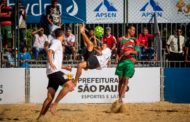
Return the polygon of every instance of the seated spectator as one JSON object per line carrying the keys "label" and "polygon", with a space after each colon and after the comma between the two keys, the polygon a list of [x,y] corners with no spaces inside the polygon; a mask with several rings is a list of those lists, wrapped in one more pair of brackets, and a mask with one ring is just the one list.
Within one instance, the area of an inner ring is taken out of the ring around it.
{"label": "seated spectator", "polygon": [[33,32],[32,33],[32,34],[34,37],[33,52],[36,60],[40,59],[39,58],[39,54],[43,54],[44,56],[45,57],[46,57],[46,53],[44,49],[44,45],[47,40],[48,42],[48,39],[46,35],[44,33],[44,29],[43,28],[39,28],[39,29]]}
{"label": "seated spectator", "polygon": [[12,37],[12,23],[13,25],[12,20],[12,16],[11,18],[12,12],[12,7],[8,6],[7,5],[7,0],[2,0],[1,4],[0,5],[0,18],[1,32],[3,39],[3,45],[8,44],[9,47],[12,47],[13,46]]}
{"label": "seated spectator", "polygon": [[29,68],[29,61],[31,60],[31,56],[29,52],[27,52],[27,48],[25,46],[22,48],[22,52],[19,52],[18,57],[18,61],[20,65],[20,67],[25,68]]}
{"label": "seated spectator", "polygon": [[[182,61],[184,60],[183,56],[184,52],[183,50],[185,45],[185,39],[183,35],[182,34],[182,30],[183,29],[179,28],[176,30],[176,34],[174,35],[170,35],[169,39],[168,39],[166,47],[168,54],[168,60],[171,61]],[[171,63],[172,68],[174,65],[174,63]],[[174,66],[179,66],[176,62],[176,65]]]}
{"label": "seated spectator", "polygon": [[139,60],[143,59],[147,60],[145,59],[150,59],[154,58],[154,50],[152,46],[151,41],[153,41],[154,37],[154,36],[153,34],[149,34],[149,32],[147,28],[145,26],[143,29],[143,33],[141,33],[138,35],[138,39],[137,43],[139,46],[140,50],[138,52]]}
{"label": "seated spectator", "polygon": [[49,24],[49,32],[52,33],[54,29],[61,26],[61,14],[59,6],[56,4],[58,4],[58,0],[52,0],[52,4],[51,5],[47,7],[46,12],[47,20]]}
{"label": "seated spectator", "polygon": [[73,59],[75,62],[76,58],[76,44],[75,35],[72,34],[72,31],[70,27],[67,27],[65,33],[65,37],[64,46],[65,48],[64,53],[67,54],[72,54],[73,55]]}
{"label": "seated spectator", "polygon": [[5,50],[3,56],[4,61],[5,60],[6,67],[14,67],[15,63],[13,54],[12,51],[13,53],[12,48],[8,47],[8,44],[5,44],[5,49],[4,47]]}

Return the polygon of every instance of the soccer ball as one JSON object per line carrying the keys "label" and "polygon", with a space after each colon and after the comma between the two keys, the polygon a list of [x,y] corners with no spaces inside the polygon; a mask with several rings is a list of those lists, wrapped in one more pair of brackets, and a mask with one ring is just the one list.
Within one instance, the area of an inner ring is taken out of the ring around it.
{"label": "soccer ball", "polygon": [[100,26],[96,26],[95,29],[95,35],[98,37],[102,37],[104,33],[104,28]]}

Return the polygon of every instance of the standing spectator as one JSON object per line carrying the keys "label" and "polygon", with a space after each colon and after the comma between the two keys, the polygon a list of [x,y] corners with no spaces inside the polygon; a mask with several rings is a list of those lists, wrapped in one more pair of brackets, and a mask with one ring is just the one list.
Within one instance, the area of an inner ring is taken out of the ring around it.
{"label": "standing spectator", "polygon": [[19,29],[20,43],[21,43],[20,46],[22,47],[26,46],[26,26],[27,28],[26,21],[26,10],[24,6],[22,5],[21,0],[19,2],[19,14],[18,12],[19,16]]}
{"label": "standing spectator", "polygon": [[25,47],[26,46],[22,47],[22,53],[21,51],[18,55],[18,60],[20,64],[20,67],[25,68],[29,68],[29,61],[31,60],[31,56],[29,52],[27,52],[27,48]]}
{"label": "standing spectator", "polygon": [[185,60],[186,66],[190,67],[190,32],[187,39],[187,40],[185,44]]}
{"label": "standing spectator", "polygon": [[47,20],[49,24],[49,29],[50,33],[55,29],[53,28],[58,28],[56,27],[61,26],[61,14],[59,6],[58,5],[57,6],[58,2],[57,0],[52,0],[52,5],[48,6],[46,10],[46,12]]}
{"label": "standing spectator", "polygon": [[64,53],[68,54],[72,54],[73,56],[74,62],[76,59],[76,44],[75,35],[72,34],[72,31],[70,27],[66,27],[65,36],[65,43],[64,44],[65,48]]}
{"label": "standing spectator", "polygon": [[153,34],[149,34],[148,28],[144,27],[143,29],[143,33],[140,33],[138,37],[138,41],[137,44],[139,45],[140,49],[138,53],[139,53],[138,56],[139,54],[139,59],[148,59],[146,58],[150,59],[152,58],[154,54],[154,49],[150,46],[152,46],[151,43],[151,42],[154,38],[154,35]]}
{"label": "standing spectator", "polygon": [[35,56],[35,59],[38,60],[39,58],[39,54],[42,53],[46,58],[46,53],[44,49],[45,42],[49,40],[48,39],[46,35],[44,33],[44,29],[43,28],[39,28],[39,29],[33,32],[32,33],[32,34],[34,37],[33,52]]}
{"label": "standing spectator", "polygon": [[[168,56],[169,61],[181,61],[183,60],[183,56],[184,52],[183,50],[185,45],[185,39],[183,35],[182,34],[182,29],[180,28],[178,28],[175,35],[170,35],[169,39],[168,39],[166,48],[167,48],[168,55],[169,57]],[[173,62],[171,65],[173,66]]]}
{"label": "standing spectator", "polygon": [[[116,41],[115,35],[114,37],[111,33],[111,28],[110,27],[106,27],[105,35],[103,37],[101,41],[102,43],[106,43],[108,46],[112,51],[112,56],[115,55],[116,55],[117,51],[116,45],[117,43],[117,39]],[[108,64],[109,68],[111,65],[111,58]],[[118,62],[116,61],[115,61],[116,63]]]}
{"label": "standing spectator", "polygon": [[13,46],[12,37],[12,17],[11,19],[12,12],[12,8],[9,6],[7,6],[7,0],[2,0],[1,4],[0,5],[0,19],[1,31],[3,38],[3,45],[8,44],[9,47],[12,47]]}
{"label": "standing spectator", "polygon": [[111,28],[110,27],[106,27],[106,32],[102,39],[102,43],[106,43],[108,46],[112,51],[112,52],[116,50],[116,43],[117,43],[116,39],[111,33]]}

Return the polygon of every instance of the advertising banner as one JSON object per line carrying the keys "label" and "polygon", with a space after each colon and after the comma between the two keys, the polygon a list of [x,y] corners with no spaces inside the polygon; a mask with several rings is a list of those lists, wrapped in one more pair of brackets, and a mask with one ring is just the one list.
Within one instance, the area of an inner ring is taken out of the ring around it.
{"label": "advertising banner", "polygon": [[123,17],[124,5],[124,0],[86,0],[87,3],[86,4],[87,23],[123,23],[124,19]]}
{"label": "advertising banner", "polygon": [[[61,16],[63,24],[64,23],[77,23],[86,22],[86,1],[84,0],[58,0],[58,5],[62,14]],[[22,4],[25,6],[27,14],[27,23],[39,23],[45,19],[46,19],[46,10],[47,6],[51,5],[51,0],[22,0]],[[14,0],[8,0],[8,4],[10,5],[14,5]]]}
{"label": "advertising banner", "polygon": [[[69,93],[66,97],[65,96],[61,102],[62,103],[110,103],[117,99],[118,99],[118,78],[115,74],[115,68],[104,68],[106,69],[98,70],[91,70],[83,71],[82,75],[78,82],[78,84],[74,91]],[[129,84],[130,90],[126,94],[124,100],[126,102],[134,103],[149,102],[156,102],[160,101],[160,68],[136,68],[134,78],[130,79]],[[46,69],[30,69],[30,75],[31,73],[30,80],[31,78],[30,85],[30,97],[31,95],[30,102],[33,103],[42,103],[45,98],[46,98],[47,94],[47,90],[48,80],[46,74]],[[73,69],[71,74],[72,74],[75,75],[77,69]],[[62,87],[61,86],[58,90],[57,94],[58,94]],[[67,71],[63,71],[67,74],[70,73]]]}
{"label": "advertising banner", "polygon": [[20,68],[15,69],[11,68],[6,68],[8,69],[1,68],[0,71],[0,104],[7,104],[24,103],[25,101],[25,69],[18,69]]}
{"label": "advertising banner", "polygon": [[155,14],[157,15],[158,23],[189,23],[190,21],[190,1],[188,0],[129,0],[128,3],[128,13],[129,23],[149,23],[150,20],[153,14]]}

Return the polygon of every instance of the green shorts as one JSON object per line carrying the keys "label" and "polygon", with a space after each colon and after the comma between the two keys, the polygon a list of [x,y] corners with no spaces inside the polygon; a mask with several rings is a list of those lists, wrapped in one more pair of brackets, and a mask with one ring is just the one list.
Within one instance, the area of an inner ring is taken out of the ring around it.
{"label": "green shorts", "polygon": [[128,59],[126,60],[122,60],[118,63],[115,74],[119,76],[119,77],[132,78],[134,74],[135,71],[134,66],[134,62]]}

